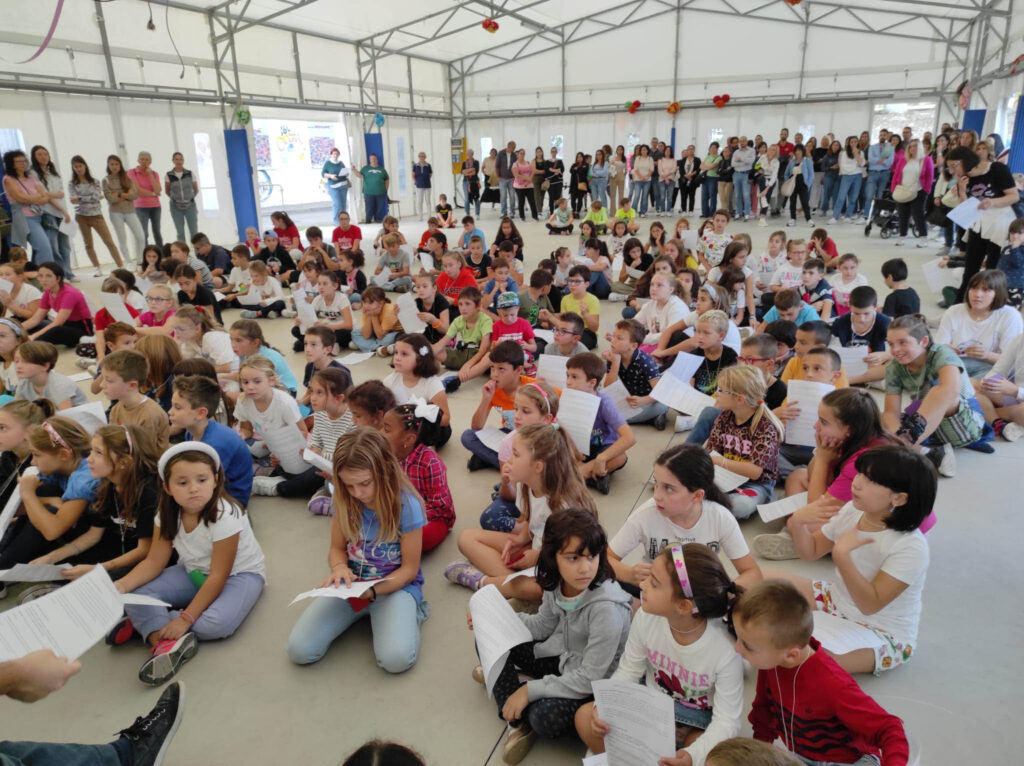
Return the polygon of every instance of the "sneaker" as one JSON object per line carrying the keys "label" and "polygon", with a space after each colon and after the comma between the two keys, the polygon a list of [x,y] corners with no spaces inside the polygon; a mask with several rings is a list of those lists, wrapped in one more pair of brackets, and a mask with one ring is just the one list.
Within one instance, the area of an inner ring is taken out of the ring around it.
{"label": "sneaker", "polygon": [[379,356],[384,357],[388,357],[394,355],[395,344],[391,344],[387,345],[378,347],[376,352]]}
{"label": "sneaker", "polygon": [[478,665],[473,668],[471,675],[473,680],[482,685],[485,685],[485,679],[481,665]]}
{"label": "sneaker", "polygon": [[951,478],[955,477],[956,467],[955,449],[950,444],[943,444],[936,447],[931,447],[924,455],[935,465],[940,476]]}
{"label": "sneaker", "polygon": [[790,218],[786,225],[788,226],[786,227],[792,227],[796,226],[796,221],[794,218]]}
{"label": "sneaker", "polygon": [[60,588],[67,583],[38,583],[23,590],[18,599],[19,606],[46,596]]}
{"label": "sneaker", "polygon": [[277,312],[275,311],[271,311],[266,314],[267,318],[271,319],[275,319],[279,317],[281,315]]}
{"label": "sneaker", "polygon": [[90,277],[97,278],[104,276],[101,270],[101,269],[97,267],[93,272]]}
{"label": "sneaker", "polygon": [[332,516],[334,513],[332,497],[315,497],[311,499],[307,505],[308,510],[315,515],[324,516]]}
{"label": "sneaker", "polygon": [[285,309],[281,311],[281,316],[285,318],[293,318],[297,317],[297,312],[292,309]]}
{"label": "sneaker", "polygon": [[609,302],[625,302],[628,296],[623,294],[613,292],[609,296]]}
{"label": "sneaker", "polygon": [[593,488],[595,489],[604,495],[608,495],[610,491],[610,485],[611,475],[610,473],[603,476],[594,476],[591,480]]}
{"label": "sneaker", "polygon": [[505,764],[518,764],[526,757],[536,738],[536,735],[525,720],[517,727],[509,726],[502,750],[502,758]]}
{"label": "sneaker", "polygon": [[1009,442],[1014,442],[1020,439],[1024,434],[1024,427],[1014,422],[1010,422],[1008,421],[1002,430],[1001,435],[1003,439]]}
{"label": "sneaker", "polygon": [[828,219],[828,224],[833,225],[838,223],[838,220],[834,217],[832,217]]}
{"label": "sneaker", "polygon": [[781,532],[774,534],[764,534],[755,536],[752,545],[754,552],[763,558],[769,560],[791,560],[799,557],[796,551],[792,538],[784,527]]}
{"label": "sneaker", "polygon": [[697,421],[696,417],[679,414],[675,420],[674,432],[678,433],[691,430],[695,426]]}
{"label": "sneaker", "polygon": [[653,426],[659,431],[665,430],[667,423],[667,413],[662,413],[655,418],[653,422]]}
{"label": "sneaker", "polygon": [[151,651],[151,656],[141,667],[139,673],[139,679],[144,683],[155,686],[163,683],[173,677],[179,668],[196,654],[198,649],[198,642],[194,632],[188,632],[176,640],[167,640],[159,641]]}
{"label": "sneaker", "polygon": [[923,248],[929,245],[926,238],[917,238],[915,245],[918,248]]}
{"label": "sneaker", "polygon": [[444,378],[442,382],[446,393],[449,394],[456,392],[461,386],[461,382],[458,375],[451,375],[445,378]]}
{"label": "sneaker", "polygon": [[467,469],[471,472],[492,467],[488,462],[473,453],[469,459],[467,465]]}
{"label": "sneaker", "polygon": [[808,219],[805,221],[805,225],[810,228],[814,228],[815,224],[813,219]]}
{"label": "sneaker", "polygon": [[762,217],[759,219],[758,226],[761,227],[767,227],[767,223],[766,218]]}
{"label": "sneaker", "polygon": [[449,582],[466,587],[473,591],[479,590],[485,577],[484,573],[474,567],[468,561],[457,561],[447,566],[444,572],[444,576]]}
{"label": "sneaker", "polygon": [[87,357],[78,357],[75,362],[76,366],[80,369],[87,370],[90,366],[94,364],[95,360]]}
{"label": "sneaker", "polygon": [[118,733],[119,739],[127,740],[131,747],[132,763],[138,766],[159,766],[163,761],[168,747],[180,724],[184,712],[185,686],[180,682],[174,682],[166,688],[151,711],[144,717],[138,717],[132,725]]}
{"label": "sneaker", "polygon": [[841,223],[848,224],[853,222],[853,220],[848,216],[844,216],[840,219]]}
{"label": "sneaker", "polygon": [[277,487],[285,478],[278,476],[261,476],[257,475],[253,477],[252,490],[252,494],[264,496],[277,496]]}
{"label": "sneaker", "polygon": [[240,314],[241,318],[250,319],[254,319],[259,317],[259,315],[256,311],[245,309],[247,310],[242,310]]}
{"label": "sneaker", "polygon": [[128,617],[124,615],[105,637],[105,643],[109,646],[119,646],[129,642],[134,636],[138,635],[133,625]]}

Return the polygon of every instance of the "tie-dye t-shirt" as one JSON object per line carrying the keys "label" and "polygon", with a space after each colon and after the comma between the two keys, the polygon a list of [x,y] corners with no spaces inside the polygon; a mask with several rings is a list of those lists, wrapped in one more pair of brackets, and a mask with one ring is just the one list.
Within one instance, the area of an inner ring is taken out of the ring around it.
{"label": "tie-dye t-shirt", "polygon": [[[379,521],[376,513],[364,505],[362,511],[360,539],[348,541],[347,548],[349,567],[359,580],[370,580],[386,577],[401,566],[401,537],[391,541],[381,541],[377,539],[379,535]],[[401,513],[399,528],[399,536],[426,526],[426,520],[421,502],[411,493],[406,490],[402,492]],[[422,601],[422,585],[424,580],[421,568],[413,581],[404,587],[418,602]]]}

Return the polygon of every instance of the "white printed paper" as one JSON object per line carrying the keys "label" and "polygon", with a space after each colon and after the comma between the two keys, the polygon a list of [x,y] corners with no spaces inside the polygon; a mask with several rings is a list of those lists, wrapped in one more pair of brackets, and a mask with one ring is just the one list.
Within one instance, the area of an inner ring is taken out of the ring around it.
{"label": "white printed paper", "polygon": [[345,599],[361,597],[377,584],[388,578],[378,578],[380,579],[353,582],[351,586],[341,585],[313,589],[299,594],[290,602],[289,606],[301,600],[311,598],[324,597]]}
{"label": "white printed paper", "polygon": [[644,274],[644,270],[632,268],[627,268],[627,276],[635,280],[639,280]]}
{"label": "white printed paper", "polygon": [[[0,539],[2,539],[22,502],[21,494],[19,485],[15,483],[7,502],[0,514]],[[40,471],[34,466],[29,466],[21,475],[38,475]]]}
{"label": "white printed paper", "polygon": [[938,258],[921,263],[922,271],[929,288],[932,292],[941,295],[943,287],[958,287],[962,276],[962,270],[958,268],[956,269],[942,268],[940,265],[942,258]]}
{"label": "white printed paper", "polygon": [[410,291],[399,296],[395,303],[397,310],[397,317],[404,331],[409,334],[418,333],[423,333],[427,326],[418,316],[419,310],[416,304],[416,295]]}
{"label": "white printed paper", "polygon": [[41,649],[49,649],[58,655],[74,661],[106,635],[123,614],[123,601],[105,569],[98,566],[87,574],[44,596],[0,614],[0,662],[14,660]]}
{"label": "white printed paper", "polygon": [[615,256],[611,263],[611,267],[613,278],[617,280],[621,272],[624,265],[624,257],[621,252]]}
{"label": "white printed paper", "polygon": [[469,600],[469,609],[473,624],[473,630],[478,654],[484,675],[486,688],[489,696],[493,698],[493,687],[503,667],[510,650],[517,645],[532,641],[532,635],[516,614],[497,588],[493,585],[487,585],[475,593]]}
{"label": "white printed paper", "polygon": [[871,349],[867,346],[860,346],[844,347],[840,346],[833,349],[840,355],[844,371],[849,378],[855,378],[866,374],[868,370],[868,365],[865,358]]}
{"label": "white printed paper", "polygon": [[671,373],[665,373],[658,381],[651,393],[653,398],[671,408],[690,415],[698,415],[705,407],[714,407],[716,401],[711,397],[695,389],[686,382],[681,380]]}
{"label": "white printed paper", "polygon": [[537,567],[535,566],[523,570],[517,571],[509,575],[504,579],[503,584],[507,584],[514,579],[521,577],[536,577]]}
{"label": "white printed paper", "polygon": [[63,581],[64,579],[61,573],[63,569],[70,568],[70,564],[56,565],[15,564],[12,568],[5,570],[0,570],[0,582],[40,582]]}
{"label": "white printed paper", "polygon": [[66,220],[61,221],[58,228],[59,232],[71,239],[77,234],[78,228],[76,221],[74,219]]}
{"label": "white printed paper", "polygon": [[99,401],[91,401],[86,404],[74,407],[58,412],[60,416],[72,419],[91,435],[100,427],[107,425],[106,414],[102,405]]}
{"label": "white printed paper", "polygon": [[704,361],[704,357],[684,352],[679,352],[667,372],[673,375],[683,382],[688,384]]}
{"label": "white printed paper", "polygon": [[372,352],[356,352],[339,359],[344,365],[349,366],[359,364],[373,358],[375,354]]}
{"label": "white printed paper", "polygon": [[547,354],[542,354],[537,357],[537,376],[554,388],[561,390],[566,388],[567,384],[566,379],[567,374],[566,369],[568,358],[559,355]]}
{"label": "white printed paper", "polygon": [[787,402],[799,405],[800,415],[793,419],[785,421],[785,444],[814,447],[816,443],[814,425],[818,418],[818,407],[823,397],[835,389],[833,385],[802,380],[791,380],[787,386]]}
{"label": "white printed paper", "polygon": [[807,492],[803,492],[772,502],[758,505],[757,509],[761,519],[766,523],[788,516],[808,504],[808,497]]}
{"label": "white printed paper", "polygon": [[121,595],[122,603],[127,605],[148,606],[171,607],[169,603],[156,598],[140,594],[131,593]]}
{"label": "white printed paper", "polygon": [[691,230],[687,229],[682,232],[681,238],[683,242],[685,250],[695,252],[698,248],[698,234],[696,230]]}
{"label": "white printed paper", "polygon": [[100,293],[100,302],[114,320],[116,322],[123,322],[131,327],[135,327],[135,318],[128,312],[128,308],[124,303],[124,299],[116,293]]}
{"label": "white printed paper", "polygon": [[582,766],[608,766],[608,757],[606,753],[600,753],[582,759]]}
{"label": "white printed paper", "polygon": [[675,732],[674,702],[671,696],[651,687],[619,679],[605,679],[592,682],[597,714],[611,729],[604,739],[607,761],[618,766],[651,766],[658,763],[660,759],[675,757]]}
{"label": "white printed paper", "polygon": [[0,291],[5,291],[11,294],[14,288],[13,283],[5,279],[0,278]]}
{"label": "white printed paper", "polygon": [[429,273],[435,270],[432,254],[428,253],[420,253],[419,256],[423,270]]}
{"label": "white printed paper", "polygon": [[979,208],[980,200],[974,197],[968,197],[947,213],[947,218],[960,227],[965,230],[969,230],[974,223],[981,217],[984,211]]}
{"label": "white printed paper", "polygon": [[554,343],[554,331],[547,329],[534,329],[535,338],[539,338],[547,343]]}
{"label": "white printed paper", "polygon": [[383,287],[389,283],[392,279],[390,269],[386,268],[378,274],[375,274],[372,278],[372,284]]}
{"label": "white printed paper", "polygon": [[93,375],[88,372],[81,372],[68,376],[71,381],[76,382],[82,382],[89,381],[93,379]]}
{"label": "white printed paper", "polygon": [[264,430],[262,434],[265,445],[275,457],[279,460],[281,468],[289,474],[299,474],[305,472],[309,467],[301,455],[306,448],[306,441],[296,425],[292,424],[280,428]]}
{"label": "white printed paper", "polygon": [[318,470],[323,471],[329,474],[333,474],[333,467],[332,463],[321,455],[308,448],[303,450],[302,456],[305,461]]}
{"label": "white printed paper", "polygon": [[497,452],[507,433],[495,427],[486,427],[475,432],[478,438],[486,447]]}
{"label": "white printed paper", "polygon": [[[714,468],[715,473],[714,482],[719,489],[725,493],[731,492],[744,484],[748,479],[744,476],[729,470],[716,464]],[[721,456],[719,452],[713,451],[709,454],[713,456]]]}
{"label": "white printed paper", "polygon": [[627,421],[632,417],[639,415],[642,411],[644,407],[631,407],[627,401],[627,397],[631,396],[620,379],[616,379],[612,384],[603,388],[602,392],[611,399],[620,413]]}
{"label": "white printed paper", "polygon": [[585,456],[590,453],[590,442],[596,417],[600,407],[600,398],[593,394],[570,389],[564,389],[561,394],[559,400],[558,422],[567,432],[579,451]]}
{"label": "white printed paper", "polygon": [[850,620],[821,611],[814,611],[813,616],[814,624],[813,635],[821,644],[825,648],[835,655],[841,655],[860,649],[868,648],[875,649],[883,645],[883,641],[872,631]]}
{"label": "white printed paper", "polygon": [[298,320],[299,318],[300,327],[304,332],[317,323],[318,318],[312,304],[300,299],[294,301],[295,309]]}
{"label": "white printed paper", "polygon": [[239,292],[236,298],[241,305],[246,306],[255,306],[259,305],[262,299],[261,293],[257,286],[253,285],[254,286],[241,286],[249,288],[243,292]]}
{"label": "white printed paper", "polygon": [[136,288],[142,295],[146,295],[153,284],[149,279],[140,276],[136,276]]}

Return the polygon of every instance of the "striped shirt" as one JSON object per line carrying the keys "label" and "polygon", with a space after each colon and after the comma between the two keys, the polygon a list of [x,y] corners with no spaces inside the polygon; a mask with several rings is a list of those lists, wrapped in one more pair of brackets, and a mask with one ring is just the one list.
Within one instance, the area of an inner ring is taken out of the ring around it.
{"label": "striped shirt", "polygon": [[339,438],[345,434],[356,429],[350,410],[338,419],[331,419],[326,411],[317,411],[313,413],[314,421],[309,446],[318,448],[325,459],[331,459],[334,449]]}

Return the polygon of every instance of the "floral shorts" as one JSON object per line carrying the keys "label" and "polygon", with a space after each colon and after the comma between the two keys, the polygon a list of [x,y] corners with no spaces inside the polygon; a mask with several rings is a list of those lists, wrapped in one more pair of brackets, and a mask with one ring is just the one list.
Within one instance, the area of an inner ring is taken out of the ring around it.
{"label": "floral shorts", "polygon": [[[874,657],[875,665],[873,674],[877,676],[884,672],[895,668],[909,660],[913,650],[912,645],[904,642],[889,633],[877,629],[863,623],[856,623],[876,634],[882,645],[874,649]],[[816,608],[827,613],[845,618],[834,604],[830,582],[822,580],[812,580],[812,587]]]}

